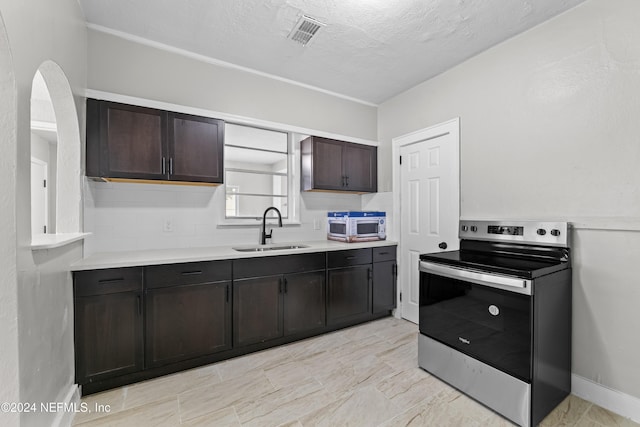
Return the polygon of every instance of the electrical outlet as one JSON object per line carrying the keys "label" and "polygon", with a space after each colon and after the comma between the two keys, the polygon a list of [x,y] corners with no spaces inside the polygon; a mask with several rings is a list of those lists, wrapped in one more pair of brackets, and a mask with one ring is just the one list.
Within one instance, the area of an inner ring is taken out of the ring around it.
{"label": "electrical outlet", "polygon": [[315,217],[313,224],[314,230],[320,230],[321,225],[320,224],[320,219],[316,218]]}
{"label": "electrical outlet", "polygon": [[173,232],[174,230],[173,222],[172,219],[165,219],[163,225],[163,232]]}

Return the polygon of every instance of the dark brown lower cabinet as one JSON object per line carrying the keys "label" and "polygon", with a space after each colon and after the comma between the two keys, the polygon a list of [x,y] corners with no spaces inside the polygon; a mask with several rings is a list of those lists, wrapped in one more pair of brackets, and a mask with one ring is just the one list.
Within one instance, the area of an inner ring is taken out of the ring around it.
{"label": "dark brown lower cabinet", "polygon": [[211,354],[231,348],[231,309],[230,294],[231,280],[217,283],[193,284],[151,289],[145,293],[146,314],[146,330],[145,343],[147,367],[154,367]]}
{"label": "dark brown lower cabinet", "polygon": [[284,325],[284,335],[289,335],[321,328],[325,326],[325,270],[320,271],[294,274],[284,276],[284,317],[283,321]]}
{"label": "dark brown lower cabinet", "polygon": [[262,342],[283,336],[282,323],[283,306],[282,295],[283,281],[281,275],[273,276],[253,278],[234,280],[233,287],[234,298],[233,302],[234,346],[242,346]]}
{"label": "dark brown lower cabinet", "polygon": [[327,320],[328,324],[337,324],[354,320],[360,317],[367,317],[371,312],[371,298],[370,287],[371,265],[365,265],[328,270],[328,293]]}
{"label": "dark brown lower cabinet", "polygon": [[382,313],[396,308],[396,265],[395,261],[378,262],[373,264],[372,303],[372,313]]}
{"label": "dark brown lower cabinet", "polygon": [[234,280],[234,345],[241,346],[258,343],[281,337],[324,327],[325,323],[325,276],[324,271],[320,271]]}
{"label": "dark brown lower cabinet", "polygon": [[381,314],[396,308],[397,282],[396,246],[383,247],[373,248],[372,253],[373,257],[372,310],[372,314]]}
{"label": "dark brown lower cabinet", "polygon": [[76,374],[78,382],[90,382],[101,378],[127,374],[141,370],[143,366],[142,337],[142,315],[139,311],[140,293],[126,292],[105,295],[77,298],[75,302],[76,330]]}
{"label": "dark brown lower cabinet", "polygon": [[83,386],[83,394],[92,393],[256,351],[385,316],[395,307],[395,246],[312,253],[95,270],[74,272],[76,382]]}

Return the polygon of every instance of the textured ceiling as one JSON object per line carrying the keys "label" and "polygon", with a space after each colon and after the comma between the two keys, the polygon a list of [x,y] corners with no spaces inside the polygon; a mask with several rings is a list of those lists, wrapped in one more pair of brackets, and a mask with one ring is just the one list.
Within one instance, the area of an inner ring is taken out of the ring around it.
{"label": "textured ceiling", "polygon": [[[212,58],[367,102],[377,104],[460,63],[466,59],[538,24],[580,3],[585,0],[258,0],[79,0],[88,23],[126,33]],[[302,13],[327,23],[306,47],[286,38]]]}

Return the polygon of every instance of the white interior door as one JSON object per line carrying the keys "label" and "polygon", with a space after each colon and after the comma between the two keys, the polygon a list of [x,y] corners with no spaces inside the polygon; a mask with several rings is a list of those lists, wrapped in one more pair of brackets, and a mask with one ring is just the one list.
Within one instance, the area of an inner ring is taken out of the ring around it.
{"label": "white interior door", "polygon": [[47,163],[34,158],[31,158],[31,220],[32,236],[45,233],[48,225],[48,197],[46,185],[47,175]]}
{"label": "white interior door", "polygon": [[458,249],[459,195],[459,125],[457,119],[395,139],[393,144],[398,144],[401,158],[400,169],[400,243],[399,276],[401,317],[418,324],[419,312],[419,255],[425,253]]}

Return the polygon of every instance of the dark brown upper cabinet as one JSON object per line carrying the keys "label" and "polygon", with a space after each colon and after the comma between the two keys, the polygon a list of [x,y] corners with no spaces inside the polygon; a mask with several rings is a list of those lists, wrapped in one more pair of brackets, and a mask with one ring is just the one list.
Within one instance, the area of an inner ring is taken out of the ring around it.
{"label": "dark brown upper cabinet", "polygon": [[224,122],[216,119],[171,112],[149,108],[92,99],[87,99],[87,157],[86,168],[88,176],[112,180],[142,180],[212,184],[222,184],[223,175]]}
{"label": "dark brown upper cabinet", "polygon": [[302,191],[334,191],[364,193],[377,192],[377,147],[313,136],[301,141],[301,161]]}

